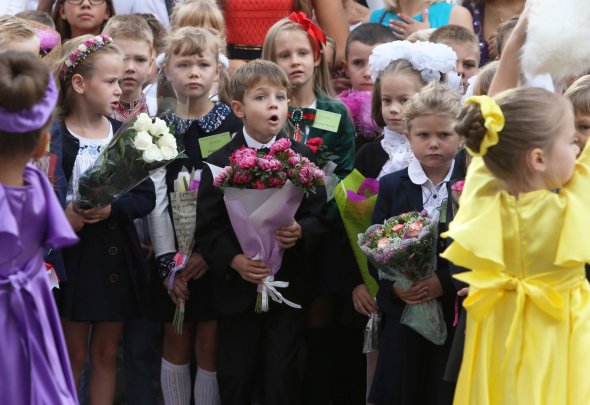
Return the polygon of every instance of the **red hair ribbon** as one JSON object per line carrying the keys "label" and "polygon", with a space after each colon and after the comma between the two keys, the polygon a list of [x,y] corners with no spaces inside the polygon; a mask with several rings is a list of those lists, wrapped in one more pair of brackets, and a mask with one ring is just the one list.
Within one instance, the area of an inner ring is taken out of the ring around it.
{"label": "red hair ribbon", "polygon": [[298,23],[305,32],[317,42],[317,49],[316,56],[314,60],[316,60],[320,57],[322,48],[321,45],[326,45],[326,37],[322,29],[315,24],[309,19],[305,13],[300,11],[296,12],[292,12],[288,17],[291,21]]}

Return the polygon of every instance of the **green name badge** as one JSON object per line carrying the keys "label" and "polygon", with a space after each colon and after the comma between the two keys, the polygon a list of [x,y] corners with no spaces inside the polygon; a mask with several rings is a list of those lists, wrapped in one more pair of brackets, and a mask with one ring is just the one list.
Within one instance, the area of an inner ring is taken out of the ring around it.
{"label": "green name badge", "polygon": [[336,133],[338,129],[341,118],[341,114],[331,112],[317,109],[316,112],[316,117],[312,127]]}
{"label": "green name badge", "polygon": [[198,140],[201,153],[203,159],[207,158],[210,155],[231,141],[231,136],[229,132],[225,132],[223,133],[209,136],[202,138]]}

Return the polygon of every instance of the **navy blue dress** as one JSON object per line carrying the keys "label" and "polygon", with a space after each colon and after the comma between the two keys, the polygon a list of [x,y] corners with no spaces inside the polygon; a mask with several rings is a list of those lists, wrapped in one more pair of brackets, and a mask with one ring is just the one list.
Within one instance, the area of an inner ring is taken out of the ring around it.
{"label": "navy blue dress", "polygon": [[[140,245],[136,229],[133,223],[134,219],[144,217],[152,211],[155,205],[155,194],[153,182],[149,178],[111,204],[111,217],[95,224],[86,224],[78,234],[80,241],[77,245],[62,250],[68,280],[60,284],[60,289],[56,295],[61,316],[72,321],[121,321],[128,319],[141,317],[144,313],[148,272]],[[78,139],[70,134],[62,121],[55,126],[52,135],[62,137],[63,165],[66,181],[70,179],[79,147]],[[119,122],[110,119],[114,132],[121,126]]]}
{"label": "navy blue dress", "polygon": [[[448,334],[445,344],[441,346],[435,345],[410,328],[400,323],[401,316],[406,304],[393,293],[393,282],[379,279],[379,290],[377,296],[377,301],[383,317],[381,342],[375,376],[369,397],[369,402],[381,405],[452,404],[453,387],[450,383],[443,381],[443,376],[453,338],[453,330],[454,300],[456,292],[449,273],[448,262],[439,257],[436,271],[443,289],[443,295],[437,299],[441,304]],[[389,218],[410,211],[421,211],[423,207],[421,186],[414,183],[409,179],[408,168],[385,176],[380,179],[379,193],[372,220],[373,224],[380,223]],[[438,237],[437,244],[437,251],[442,251],[446,242]],[[447,204],[446,218],[452,218],[452,204]],[[377,269],[370,267],[371,272],[378,281]],[[438,232],[444,232],[445,224],[440,223]],[[450,179],[456,178],[454,172]]]}

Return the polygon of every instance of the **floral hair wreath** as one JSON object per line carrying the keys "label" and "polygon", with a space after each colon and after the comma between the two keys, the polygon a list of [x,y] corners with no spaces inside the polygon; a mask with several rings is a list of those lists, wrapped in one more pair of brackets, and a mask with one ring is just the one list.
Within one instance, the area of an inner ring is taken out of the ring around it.
{"label": "floral hair wreath", "polygon": [[66,59],[59,73],[60,82],[67,82],[71,77],[77,66],[93,52],[113,43],[113,39],[106,35],[101,34],[85,41],[72,51],[70,53]]}
{"label": "floral hair wreath", "polygon": [[457,60],[457,55],[449,45],[422,41],[412,42],[406,40],[386,43],[376,46],[373,50],[369,58],[369,63],[373,82],[378,76],[391,62],[401,59],[407,60],[412,66],[416,70],[420,72],[422,78],[425,82],[434,81],[440,81],[441,74],[446,74],[446,84],[456,91],[462,91],[461,78],[458,74],[454,72]]}

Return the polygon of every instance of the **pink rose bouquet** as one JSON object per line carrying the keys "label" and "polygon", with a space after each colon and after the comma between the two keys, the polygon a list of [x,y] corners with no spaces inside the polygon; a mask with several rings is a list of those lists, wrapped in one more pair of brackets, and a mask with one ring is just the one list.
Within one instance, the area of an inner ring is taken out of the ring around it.
{"label": "pink rose bouquet", "polygon": [[[414,211],[393,217],[380,224],[370,226],[365,232],[359,235],[358,243],[362,251],[366,254],[368,259],[378,270],[379,278],[392,281],[402,289],[407,290],[417,281],[430,278],[435,270],[436,258],[436,226],[428,219],[426,211],[419,213]],[[446,328],[440,304],[436,299],[418,304],[406,305],[400,321],[415,330],[427,339],[438,345],[444,344],[447,334]]]}

